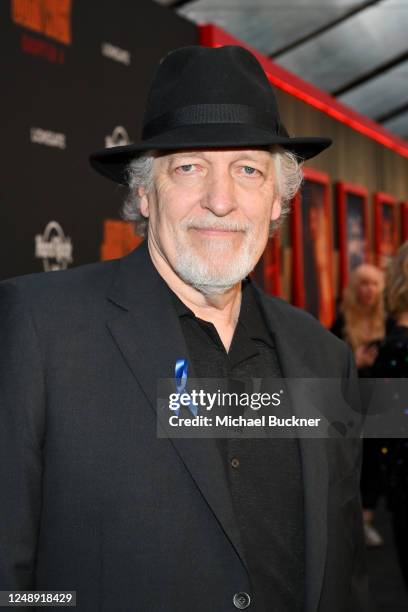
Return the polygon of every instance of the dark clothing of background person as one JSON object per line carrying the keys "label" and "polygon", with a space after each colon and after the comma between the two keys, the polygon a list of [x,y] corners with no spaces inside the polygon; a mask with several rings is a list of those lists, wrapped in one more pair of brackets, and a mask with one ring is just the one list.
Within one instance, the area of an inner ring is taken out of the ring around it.
{"label": "dark clothing of background person", "polygon": [[[386,456],[387,462],[387,492],[388,506],[392,513],[392,521],[396,547],[401,569],[405,583],[408,589],[408,442],[406,438],[391,438],[386,441],[388,452]],[[381,346],[377,358],[372,369],[375,378],[403,378],[408,379],[408,327],[395,324]],[[406,395],[405,391],[401,410],[406,409]]]}
{"label": "dark clothing of background person", "polygon": [[[383,440],[374,438],[363,439],[363,455],[361,475],[361,485],[362,505],[364,509],[371,510],[375,509],[379,499],[384,492],[384,475],[383,470],[384,464],[383,455],[381,451],[383,444]],[[340,312],[329,330],[342,340],[346,340],[344,331],[345,323],[345,316]],[[372,377],[372,367],[365,366],[357,369],[359,377],[364,378]]]}

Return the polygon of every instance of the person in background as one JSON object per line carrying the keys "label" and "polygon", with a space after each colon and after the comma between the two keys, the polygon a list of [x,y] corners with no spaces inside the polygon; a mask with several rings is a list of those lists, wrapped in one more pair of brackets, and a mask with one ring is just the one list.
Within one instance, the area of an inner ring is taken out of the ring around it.
{"label": "person in background", "polygon": [[350,345],[353,351],[356,364],[360,376],[369,376],[371,368],[378,354],[378,342],[385,337],[385,312],[383,296],[384,284],[384,273],[378,268],[370,264],[361,264],[352,271],[349,283],[345,289],[340,306],[340,312],[331,329],[332,333],[344,340]]}
{"label": "person in background", "polygon": [[[394,325],[379,349],[378,356],[373,366],[373,375],[377,378],[408,378],[408,240],[399,249],[396,255],[391,262],[387,271],[386,290],[386,299],[388,312],[394,318]],[[408,588],[408,445],[406,439],[391,438],[387,442],[387,466],[388,498],[389,508],[392,512],[392,518],[396,549],[405,583]]]}
{"label": "person in background", "polygon": [[[340,312],[331,329],[334,334],[347,342],[352,348],[358,372],[360,377],[372,377],[372,367],[378,355],[378,347],[385,335],[385,311],[383,295],[384,289],[384,273],[378,268],[370,264],[361,264],[352,271],[349,283],[345,289],[340,307]],[[378,500],[383,490],[382,479],[383,468],[382,439],[364,439],[363,448],[363,460],[361,478],[361,487],[365,536],[367,546],[378,546],[384,544],[381,536],[372,524]]]}

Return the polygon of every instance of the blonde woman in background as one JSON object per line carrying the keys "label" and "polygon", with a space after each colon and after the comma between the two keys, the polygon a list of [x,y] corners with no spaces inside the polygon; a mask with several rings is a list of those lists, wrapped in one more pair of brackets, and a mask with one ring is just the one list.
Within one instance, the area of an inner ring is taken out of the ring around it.
{"label": "blonde woman in background", "polygon": [[[372,367],[378,355],[378,348],[385,335],[385,312],[383,295],[384,289],[384,273],[378,268],[369,264],[363,264],[356,267],[350,275],[350,281],[344,292],[339,314],[331,329],[333,333],[348,343],[352,349],[360,378],[372,376]],[[366,542],[367,546],[377,546],[383,544],[383,540],[378,532],[372,525],[376,505],[383,490],[382,481],[382,441],[377,439],[365,439],[363,445],[363,461],[361,479],[362,502]]]}
{"label": "blonde woman in background", "polygon": [[385,313],[383,296],[384,286],[384,273],[378,268],[369,264],[363,264],[358,266],[351,272],[349,285],[345,288],[340,308],[340,313],[332,327],[331,331],[350,345],[353,351],[357,367],[360,376],[370,375],[369,370],[377,356],[378,350],[377,343],[385,337]]}

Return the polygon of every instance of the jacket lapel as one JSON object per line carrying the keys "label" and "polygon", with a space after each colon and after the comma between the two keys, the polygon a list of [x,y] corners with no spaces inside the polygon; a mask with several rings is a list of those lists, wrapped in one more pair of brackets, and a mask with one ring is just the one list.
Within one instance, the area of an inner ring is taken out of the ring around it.
{"label": "jacket lapel", "polygon": [[[141,246],[120,261],[119,271],[109,292],[108,299],[120,307],[117,315],[108,322],[108,327],[122,355],[144,393],[152,410],[156,413],[157,397],[157,378],[173,379],[176,359],[187,358],[189,362],[189,377],[194,377],[186,345],[179,321],[172,304],[169,289],[152,264],[145,240]],[[172,444],[246,567],[245,560],[226,479],[225,469],[215,439],[169,439]]]}
{"label": "jacket lapel", "polygon": [[[301,455],[304,492],[305,518],[305,612],[315,612],[317,609],[323,581],[327,544],[327,506],[328,476],[326,440],[322,438],[311,439],[298,437]],[[288,378],[318,378],[319,374],[311,369],[305,358],[305,346],[299,346],[299,340],[293,333],[293,321],[287,314],[286,308],[277,310],[273,308],[270,299],[253,283],[262,309],[274,339],[283,377]],[[299,399],[291,395],[291,402],[294,413],[298,413],[296,407],[310,405],[312,409],[316,398],[308,397],[303,394]]]}

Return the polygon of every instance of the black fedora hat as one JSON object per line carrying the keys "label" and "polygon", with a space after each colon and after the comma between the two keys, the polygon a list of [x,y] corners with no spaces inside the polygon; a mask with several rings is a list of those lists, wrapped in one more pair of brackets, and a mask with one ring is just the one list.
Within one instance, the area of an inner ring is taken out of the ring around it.
{"label": "black fedora hat", "polygon": [[137,143],[109,148],[93,153],[90,157],[91,165],[99,172],[117,182],[126,184],[126,165],[135,157],[148,150],[173,150],[215,148],[262,147],[277,144],[292,152],[300,159],[308,159],[318,154],[331,144],[331,139],[322,137],[303,137],[291,138],[281,122],[274,91],[257,59],[247,50],[239,46],[227,46],[216,48],[192,46],[173,50],[159,64],[151,86],[144,117],[141,140]]}

